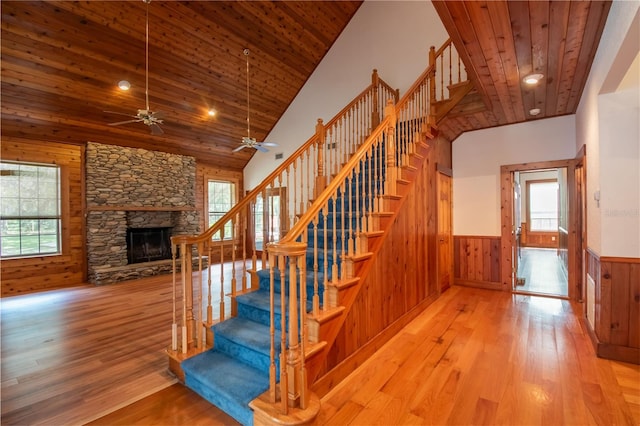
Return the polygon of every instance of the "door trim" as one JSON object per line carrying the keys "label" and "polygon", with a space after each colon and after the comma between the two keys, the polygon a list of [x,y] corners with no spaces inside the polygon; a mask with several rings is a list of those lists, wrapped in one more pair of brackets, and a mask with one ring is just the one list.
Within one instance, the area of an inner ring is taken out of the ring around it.
{"label": "door trim", "polygon": [[513,190],[514,172],[528,171],[542,169],[567,168],[567,193],[569,209],[568,220],[569,233],[568,250],[568,298],[576,301],[580,296],[576,287],[577,282],[576,277],[582,269],[581,256],[577,254],[578,246],[577,238],[579,238],[577,202],[576,193],[575,170],[576,165],[581,159],[573,159],[504,165],[500,169],[501,199],[501,282],[503,291],[513,291],[512,286],[514,273],[513,268],[513,253],[515,245],[515,232],[513,232]]}

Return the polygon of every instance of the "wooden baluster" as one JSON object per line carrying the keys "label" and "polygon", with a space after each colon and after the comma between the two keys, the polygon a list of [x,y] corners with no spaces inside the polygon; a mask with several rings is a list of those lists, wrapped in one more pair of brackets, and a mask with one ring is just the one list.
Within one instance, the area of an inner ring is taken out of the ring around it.
{"label": "wooden baluster", "polygon": [[197,348],[204,348],[206,339],[206,329],[203,325],[202,294],[203,282],[202,284],[203,270],[202,254],[204,251],[204,245],[202,241],[197,244],[198,264],[197,290],[194,288],[194,295],[196,301],[194,311],[194,318],[196,322],[195,335],[195,343]]}
{"label": "wooden baluster", "polygon": [[332,276],[332,281],[338,281],[338,269],[337,238],[337,206],[336,208],[337,200],[337,192],[334,192],[333,199],[333,234],[332,238],[333,242],[333,253]]}
{"label": "wooden baluster", "polygon": [[268,187],[265,187],[262,193],[262,216],[263,214],[262,223],[263,243],[261,253],[261,265],[262,269],[266,269],[267,251],[267,245],[270,241],[269,240],[269,220],[268,216],[269,212],[268,207]]}
{"label": "wooden baluster", "polygon": [[269,253],[269,266],[270,288],[269,310],[270,320],[270,356],[269,379],[270,386],[269,387],[269,397],[272,404],[276,404],[276,397],[277,393],[276,388],[276,372],[275,349],[275,319],[274,315],[275,309],[275,281],[274,272],[276,265],[276,259],[273,254]]}
{"label": "wooden baluster", "polygon": [[[353,221],[354,217],[353,208],[353,187],[354,171],[352,171],[347,179],[348,184],[345,192],[343,195],[343,199],[342,204],[344,209],[345,204],[348,211],[346,213],[348,217],[348,233],[346,237],[346,245],[343,245],[343,250],[346,251],[349,256],[353,255],[355,251],[353,238],[354,236]],[[343,222],[345,218],[343,214]]]}
{"label": "wooden baluster", "polygon": [[[288,211],[289,207],[288,206],[288,202],[282,203],[280,205],[281,210],[279,215],[278,220],[281,226],[280,225],[279,240],[283,236],[282,233],[287,231],[291,228],[288,219],[289,218]],[[278,177],[278,187],[280,191],[280,201],[285,196],[284,193],[282,183],[282,173]],[[286,218],[283,222],[282,217]],[[285,211],[281,211],[284,207]]]}
{"label": "wooden baluster", "polygon": [[220,250],[220,300],[219,307],[220,311],[219,315],[221,323],[225,318],[225,307],[224,294],[225,296],[224,287],[224,252],[223,243],[225,236],[225,230],[223,225],[220,230],[220,243],[221,241]]}
{"label": "wooden baluster", "polygon": [[306,209],[309,204],[310,200],[314,198],[312,194],[311,183],[310,173],[312,168],[310,160],[311,154],[311,146],[307,148],[306,153],[307,164],[306,167],[307,174],[306,175],[306,187],[305,206],[303,209],[302,213],[306,213]]}
{"label": "wooden baluster", "polygon": [[367,221],[367,231],[369,232],[373,231],[373,214],[375,210],[375,203],[374,186],[377,183],[373,181],[375,174],[375,152],[378,144],[376,140],[371,146],[369,150],[369,154],[368,159],[369,163],[368,174],[368,200],[369,198]]}
{"label": "wooden baluster", "polygon": [[212,283],[213,255],[213,251],[212,244],[207,244],[207,252],[208,260],[209,264],[207,270],[207,323],[209,326],[213,324],[212,289]]}
{"label": "wooden baluster", "polygon": [[258,199],[258,196],[256,196],[251,204],[251,223],[253,227],[253,230],[251,230],[251,235],[253,236],[251,244],[252,244],[251,268],[254,273],[257,271],[257,259],[256,242],[257,232],[261,232],[261,230],[256,230],[256,211]]}
{"label": "wooden baluster", "polygon": [[386,172],[385,187],[384,194],[395,195],[396,193],[396,186],[398,175],[396,164],[395,127],[397,120],[395,106],[390,101],[385,109],[385,115],[391,117],[390,124],[386,131]]}
{"label": "wooden baluster", "polygon": [[376,212],[380,212],[384,211],[383,201],[381,195],[382,189],[385,181],[388,180],[388,176],[385,176],[384,164],[383,147],[384,149],[382,137],[378,137],[376,157],[377,157],[376,175],[376,182],[379,183],[375,186],[376,198]]}
{"label": "wooden baluster", "polygon": [[246,264],[247,254],[246,250],[248,233],[248,219],[247,211],[243,210],[241,214],[242,225],[241,226],[242,233],[241,237],[242,251],[242,293],[246,292],[247,288],[247,271]]}
{"label": "wooden baluster", "polygon": [[[299,260],[301,256],[294,255],[289,258],[289,302],[288,311],[289,315],[288,346],[287,360],[288,376],[290,381],[288,389],[288,397],[290,405],[294,405],[293,402],[297,400],[299,396],[299,385],[297,372],[299,360],[299,325],[298,304],[298,296],[299,294],[297,282],[297,266],[300,267]],[[301,299],[300,304],[305,303]],[[286,311],[283,310],[283,316]]]}
{"label": "wooden baluster", "polygon": [[286,282],[285,277],[286,265],[284,256],[280,255],[278,257],[278,267],[280,272],[281,290],[280,294],[281,312],[281,342],[280,365],[280,383],[281,405],[281,412],[285,414],[288,412],[288,386],[287,363],[287,344],[286,313],[285,294],[284,287]]}
{"label": "wooden baluster", "polygon": [[[323,300],[323,309],[325,309],[329,306],[328,299],[328,282],[329,278],[328,259],[328,244],[329,240],[327,226],[329,211],[329,207],[328,202],[324,207],[320,214],[324,214],[323,230],[324,232],[323,249],[324,267]],[[334,206],[335,204],[335,197],[334,199]]]}
{"label": "wooden baluster", "polygon": [[177,272],[176,263],[176,256],[177,248],[176,244],[172,242],[172,294],[173,298],[172,305],[173,310],[172,321],[172,350],[177,352],[178,346],[178,335],[177,312],[176,313],[177,306],[177,297],[176,276]]}
{"label": "wooden baluster", "polygon": [[432,100],[436,100],[436,79],[435,81],[436,73],[436,65],[435,46],[431,46],[429,50],[429,67],[433,66],[432,70],[429,76],[429,82],[430,96]]}
{"label": "wooden baluster", "polygon": [[[316,216],[313,220],[313,262],[313,268],[314,272],[313,277],[313,285],[314,289],[312,301],[313,313],[314,317],[315,316],[319,315],[319,289],[318,276],[319,272],[318,263],[318,217]],[[304,285],[301,280],[302,285]]]}
{"label": "wooden baluster", "polygon": [[[188,349],[188,339],[189,335],[188,331],[188,295],[190,292],[190,287],[189,283],[191,280],[191,276],[189,273],[190,257],[187,253],[187,244],[182,242],[180,251],[181,255],[181,268],[182,290],[182,336],[182,353],[187,353]],[[188,257],[189,261],[186,260]]]}
{"label": "wooden baluster", "polygon": [[[299,185],[300,191],[299,210],[297,219],[299,219],[305,211],[304,188],[304,154],[301,154],[300,161]],[[295,161],[294,164],[294,177],[296,172],[295,169]],[[294,194],[295,197],[295,192]],[[295,191],[295,187],[294,190]]]}
{"label": "wooden baluster", "polygon": [[[300,290],[300,306],[299,310],[300,314],[300,348],[299,353],[300,365],[298,368],[299,375],[297,380],[299,385],[299,404],[301,409],[306,409],[308,405],[308,400],[307,379],[305,357],[305,344],[307,340],[307,326],[306,315],[307,317],[306,304],[307,297],[306,290],[306,262],[305,255],[304,254],[297,256],[298,263]],[[302,241],[308,241],[306,234]],[[314,294],[314,299],[316,299],[317,290]]]}
{"label": "wooden baluster", "polygon": [[231,275],[232,273],[231,282],[231,292],[232,302],[231,306],[232,310],[231,315],[232,317],[237,315],[237,312],[235,299],[237,291],[236,262],[236,251],[237,225],[237,216],[234,216],[231,221],[232,225],[231,230],[231,244],[232,248],[231,257]]}
{"label": "wooden baluster", "polygon": [[315,197],[317,198],[325,188],[327,179],[325,173],[324,154],[326,146],[326,135],[325,128],[323,124],[323,120],[319,118],[316,125],[317,146],[318,158],[317,171],[317,175],[315,185]]}
{"label": "wooden baluster", "polygon": [[449,84],[451,87],[452,83],[452,51],[451,44],[449,44],[447,49],[449,54]]}
{"label": "wooden baluster", "polygon": [[[355,232],[352,238],[354,238],[354,254],[360,254],[360,243],[359,241],[362,236],[361,234],[362,228],[361,224],[360,205],[361,200],[360,195],[360,187],[361,177],[365,172],[364,165],[361,159],[356,169],[354,170],[356,182],[355,185],[356,192],[355,197],[356,201],[355,207],[356,211],[355,216],[356,217],[355,224]],[[364,208],[364,202],[363,204],[363,210]]]}
{"label": "wooden baluster", "polygon": [[378,74],[377,69],[374,69],[372,75],[372,96],[373,98],[371,102],[372,109],[371,114],[371,125],[372,129],[376,128],[380,122],[380,112],[378,106],[378,96],[379,98],[378,88],[380,83]]}
{"label": "wooden baluster", "polygon": [[[346,182],[342,182],[340,189],[340,193],[342,197],[340,219],[341,220],[340,231],[341,238],[340,243],[341,252],[340,257],[342,261],[341,266],[340,273],[339,277],[343,278],[346,276],[344,273],[346,255],[348,252],[347,243],[345,240],[345,204],[346,200],[344,199],[346,194]],[[337,262],[337,258],[333,260]]]}
{"label": "wooden baluster", "polygon": [[445,99],[444,92],[444,55],[440,55],[440,66],[439,70],[440,74],[440,100],[441,100]]}

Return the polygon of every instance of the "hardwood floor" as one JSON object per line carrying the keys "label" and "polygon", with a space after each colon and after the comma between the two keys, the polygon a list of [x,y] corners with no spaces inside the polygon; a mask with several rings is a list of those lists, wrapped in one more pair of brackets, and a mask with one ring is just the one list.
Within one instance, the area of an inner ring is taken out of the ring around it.
{"label": "hardwood floor", "polygon": [[[563,300],[454,286],[348,377],[322,398],[322,410],[317,423],[334,425],[407,424],[640,424],[640,366],[597,358],[580,319],[581,306]],[[167,361],[163,351],[170,338],[171,283],[169,275],[102,287],[85,287],[1,299],[2,341],[2,424],[182,425],[187,424],[228,425],[236,422],[181,385],[167,373]]]}
{"label": "hardwood floor", "polygon": [[568,278],[562,268],[560,259],[556,249],[536,248],[530,248],[526,247],[521,249],[521,256],[518,267],[518,278],[524,278],[524,285],[517,287],[517,291],[522,292],[545,294],[564,297],[568,297]]}

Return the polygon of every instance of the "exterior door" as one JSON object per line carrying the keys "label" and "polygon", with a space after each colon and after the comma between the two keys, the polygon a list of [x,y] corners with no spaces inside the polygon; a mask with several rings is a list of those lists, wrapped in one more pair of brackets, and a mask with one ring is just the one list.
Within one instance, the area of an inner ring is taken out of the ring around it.
{"label": "exterior door", "polygon": [[451,176],[442,172],[437,173],[438,215],[437,219],[438,227],[438,240],[437,253],[438,261],[437,272],[440,291],[442,292],[449,288],[453,280],[453,254],[452,221],[452,180]]}

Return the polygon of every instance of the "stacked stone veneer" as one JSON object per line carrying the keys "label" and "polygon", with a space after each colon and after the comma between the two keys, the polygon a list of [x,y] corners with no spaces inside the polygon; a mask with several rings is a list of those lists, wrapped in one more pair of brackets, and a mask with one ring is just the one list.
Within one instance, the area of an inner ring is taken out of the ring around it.
{"label": "stacked stone veneer", "polygon": [[91,283],[104,284],[153,275],[171,270],[171,262],[160,261],[128,265],[126,236],[127,228],[172,227],[172,235],[183,234],[195,234],[199,232],[195,198],[196,160],[192,157],[88,142],[86,150],[86,185],[88,278]]}

